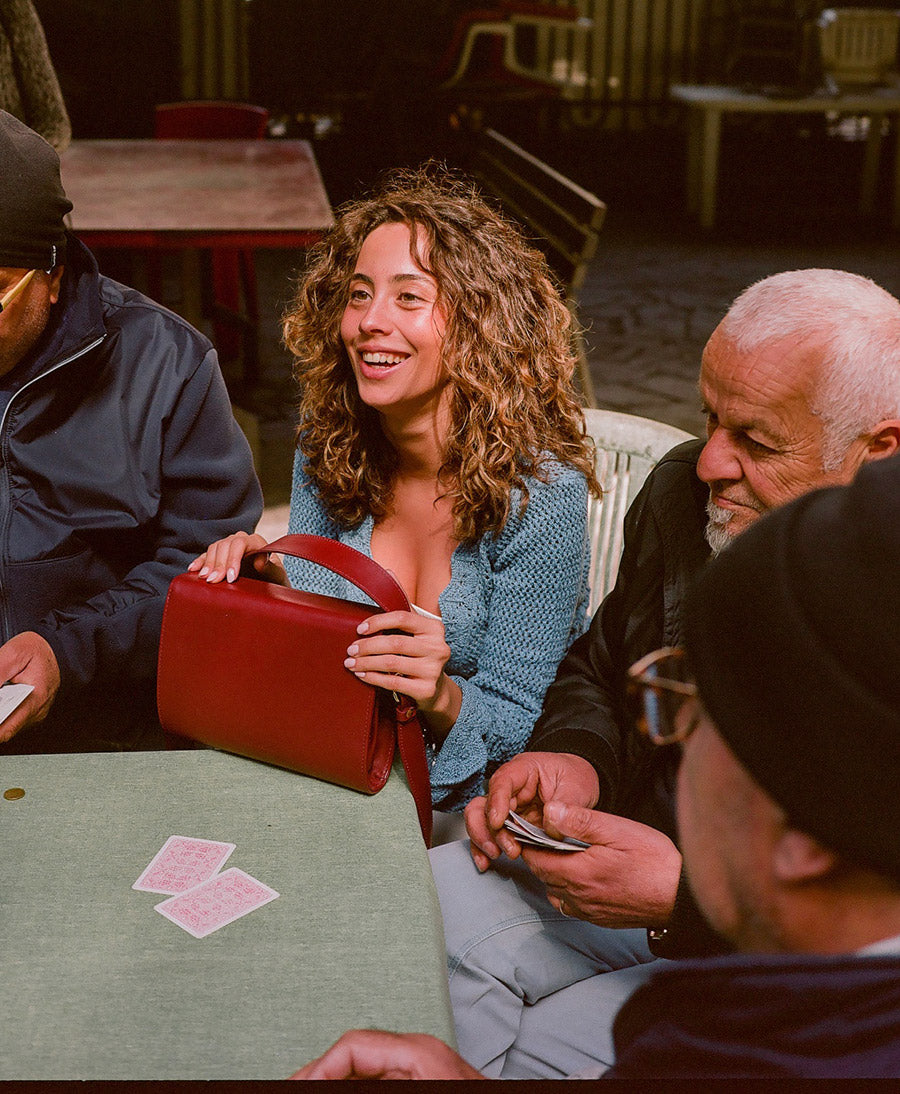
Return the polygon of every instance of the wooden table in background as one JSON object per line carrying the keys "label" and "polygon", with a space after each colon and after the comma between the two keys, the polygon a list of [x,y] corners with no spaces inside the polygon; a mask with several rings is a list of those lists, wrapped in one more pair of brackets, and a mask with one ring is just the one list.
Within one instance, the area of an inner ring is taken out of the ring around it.
{"label": "wooden table in background", "polygon": [[882,139],[882,120],[893,115],[895,147],[893,177],[892,228],[900,226],[900,123],[900,87],[878,87],[834,95],[824,93],[798,97],[784,98],[746,91],[732,87],[705,85],[672,85],[669,96],[688,107],[687,199],[689,211],[698,215],[701,226],[710,230],[715,224],[718,170],[722,117],[726,113],[773,114],[829,113],[867,116],[869,121],[860,197],[860,212],[867,216],[873,209]]}
{"label": "wooden table in background", "polygon": [[[91,247],[185,250],[223,246],[238,248],[304,248],[315,242],[334,220],[311,145],[305,141],[230,140],[75,140],[61,156],[62,182],[74,207],[70,217],[72,230]],[[184,308],[189,321],[199,314],[198,278],[184,287],[194,294]]]}
{"label": "wooden table in background", "polygon": [[[333,224],[332,211],[310,142],[297,140],[75,140],[61,156],[61,179],[74,208],[69,218],[71,228],[89,247],[182,252],[181,314],[196,327],[202,324],[200,249],[308,248]],[[258,461],[259,455],[258,422],[245,409],[234,408]],[[245,381],[256,379],[245,360]]]}

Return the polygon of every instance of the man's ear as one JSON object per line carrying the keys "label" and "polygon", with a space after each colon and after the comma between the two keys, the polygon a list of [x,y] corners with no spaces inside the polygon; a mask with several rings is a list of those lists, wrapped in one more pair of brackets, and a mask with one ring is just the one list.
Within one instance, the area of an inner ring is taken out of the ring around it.
{"label": "man's ear", "polygon": [[836,868],[839,860],[836,854],[821,844],[813,837],[794,828],[785,827],[773,848],[773,871],[776,878],[783,883],[802,883],[824,877]]}
{"label": "man's ear", "polygon": [[58,265],[52,270],[49,281],[50,297],[51,304],[57,303],[59,296],[61,283],[65,267],[62,265]]}
{"label": "man's ear", "polygon": [[868,461],[885,458],[893,455],[900,451],[900,420],[886,420],[879,423],[874,429],[869,436],[863,457],[863,461]]}

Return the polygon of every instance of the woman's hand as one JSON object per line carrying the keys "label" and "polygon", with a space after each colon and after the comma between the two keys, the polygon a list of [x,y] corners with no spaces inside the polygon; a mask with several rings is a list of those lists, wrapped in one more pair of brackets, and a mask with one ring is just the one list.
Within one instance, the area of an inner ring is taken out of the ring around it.
{"label": "woman's hand", "polygon": [[[241,531],[209,545],[206,551],[188,565],[188,572],[197,572],[199,577],[205,577],[208,583],[217,583],[225,580],[231,584],[237,579],[244,556],[250,552],[266,546],[267,542],[262,536]],[[265,580],[282,585],[289,585],[283,564],[272,556],[262,554],[254,558],[252,564],[254,568]]]}
{"label": "woman's hand", "polygon": [[360,638],[348,647],[345,667],[367,683],[407,696],[415,701],[422,712],[427,715],[430,728],[441,739],[447,735],[458,717],[463,695],[458,685],[443,671],[451,652],[445,640],[443,622],[410,612],[397,611],[375,615],[362,622],[357,629]]}

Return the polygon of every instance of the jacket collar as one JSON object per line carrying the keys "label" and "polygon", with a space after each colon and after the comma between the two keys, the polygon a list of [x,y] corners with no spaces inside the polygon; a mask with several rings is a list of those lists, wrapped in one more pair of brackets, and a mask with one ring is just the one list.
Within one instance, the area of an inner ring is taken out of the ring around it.
{"label": "jacket collar", "polygon": [[100,276],[96,260],[88,248],[72,234],[68,232],[66,265],[58,301],[51,309],[47,327],[26,361],[19,363],[30,379],[35,377],[59,363],[72,357],[104,337],[106,333],[100,296]]}

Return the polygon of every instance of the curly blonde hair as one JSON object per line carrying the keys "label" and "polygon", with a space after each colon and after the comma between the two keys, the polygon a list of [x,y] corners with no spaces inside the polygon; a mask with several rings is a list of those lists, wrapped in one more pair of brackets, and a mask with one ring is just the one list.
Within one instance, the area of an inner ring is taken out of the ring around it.
{"label": "curly blonde hair", "polygon": [[441,359],[450,381],[450,426],[439,477],[453,503],[454,536],[463,543],[501,532],[509,516],[512,489],[520,490],[522,510],[528,503],[527,475],[546,481],[551,458],[583,472],[593,494],[601,493],[594,472],[593,446],[585,434],[583,414],[573,391],[574,356],[572,319],[541,253],[527,243],[520,230],[485,202],[471,182],[451,174],[437,163],[415,170],[393,171],[372,197],[342,205],[335,225],[313,250],[284,323],[284,343],[293,354],[300,391],[298,444],[327,512],[341,527],[356,527],[370,512],[376,521],[388,513],[398,458],[380,427],[378,412],[362,403],[339,329],[356,260],[365,237],[384,223],[404,223],[411,227],[411,257],[438,282],[437,302],[446,320]]}

